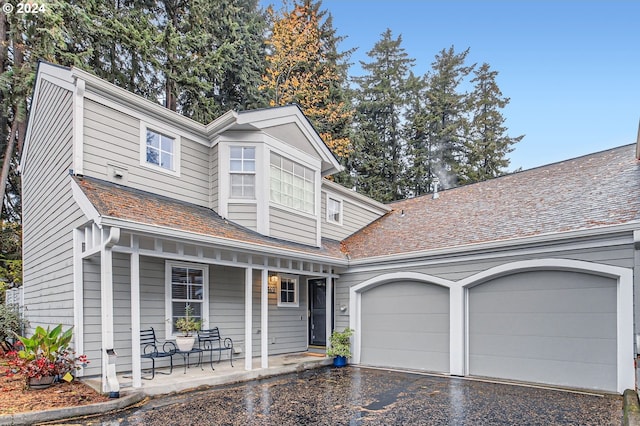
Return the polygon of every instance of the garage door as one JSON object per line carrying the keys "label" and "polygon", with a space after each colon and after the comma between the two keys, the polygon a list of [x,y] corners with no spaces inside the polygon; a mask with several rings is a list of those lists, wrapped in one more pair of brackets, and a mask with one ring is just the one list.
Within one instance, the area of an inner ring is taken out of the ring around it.
{"label": "garage door", "polygon": [[516,274],[499,278],[470,289],[468,294],[469,312],[469,374],[475,375],[590,389],[617,391],[616,293],[616,282],[612,279],[580,273],[555,271],[536,271]]}
{"label": "garage door", "polygon": [[364,292],[361,296],[361,363],[369,365],[423,370],[438,372],[449,372],[449,290],[445,287],[415,282],[394,282],[385,284]]}

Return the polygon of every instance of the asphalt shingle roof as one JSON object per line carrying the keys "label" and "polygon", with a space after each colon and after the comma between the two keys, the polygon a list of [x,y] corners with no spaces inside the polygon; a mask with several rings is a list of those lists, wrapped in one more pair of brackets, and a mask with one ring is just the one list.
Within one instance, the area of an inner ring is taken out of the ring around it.
{"label": "asphalt shingle roof", "polygon": [[341,252],[340,242],[326,239],[322,239],[322,247],[318,248],[268,237],[224,219],[212,209],[181,201],[171,198],[89,177],[73,177],[100,215],[130,221],[137,223],[162,227],[204,235],[294,251],[306,254],[311,254],[343,260],[345,255]]}
{"label": "asphalt shingle roof", "polygon": [[449,248],[516,238],[620,224],[640,220],[640,162],[635,159],[635,145],[629,145],[505,176],[487,181],[440,192],[437,200],[428,195],[392,203],[393,211],[346,239],[343,244],[352,259]]}

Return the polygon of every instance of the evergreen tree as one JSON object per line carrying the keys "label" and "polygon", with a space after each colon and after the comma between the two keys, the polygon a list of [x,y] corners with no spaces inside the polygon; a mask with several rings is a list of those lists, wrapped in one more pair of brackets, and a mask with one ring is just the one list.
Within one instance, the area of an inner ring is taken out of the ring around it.
{"label": "evergreen tree", "polygon": [[[459,86],[472,71],[475,65],[467,66],[463,65],[470,49],[456,55],[453,46],[447,50],[443,49],[436,57],[432,65],[432,71],[425,76],[427,84],[426,98],[427,122],[427,139],[432,151],[431,168],[432,173],[439,178],[442,187],[449,188],[457,185],[457,178],[455,174],[463,155],[463,149],[461,136],[466,125],[467,99],[467,93],[459,93]],[[421,166],[426,169],[426,165]]]}
{"label": "evergreen tree", "polygon": [[408,82],[409,93],[406,120],[403,130],[407,144],[407,165],[408,195],[415,196],[421,195],[429,192],[433,189],[432,182],[434,175],[434,159],[435,151],[433,141],[429,136],[428,119],[428,112],[425,104],[426,94],[426,84],[423,78],[418,77],[411,73]]}
{"label": "evergreen tree", "polygon": [[368,63],[360,62],[366,75],[353,79],[358,86],[355,93],[356,105],[356,150],[351,164],[357,174],[356,187],[360,192],[380,201],[385,202],[404,198],[406,194],[404,151],[404,142],[401,130],[404,110],[407,106],[408,90],[408,74],[415,61],[407,55],[401,44],[402,40],[401,35],[394,39],[391,30],[387,29],[381,38],[367,54],[372,60]]}
{"label": "evergreen tree", "polygon": [[257,0],[223,0],[214,2],[207,0],[163,0],[163,8],[166,19],[161,27],[163,51],[161,61],[161,66],[165,76],[165,106],[206,124],[230,109],[240,110],[265,106],[267,101],[258,89],[264,69],[265,50],[263,36],[266,26],[263,16],[258,12]]}
{"label": "evergreen tree", "polygon": [[271,8],[267,9],[272,22],[271,37],[267,40],[268,50],[267,60],[268,64],[263,80],[263,88],[268,94],[272,106],[294,103],[299,104],[316,129],[323,140],[336,156],[344,160],[351,152],[350,127],[353,113],[346,94],[347,76],[347,61],[352,51],[339,52],[336,45],[343,39],[337,36],[330,15],[321,8],[321,1],[303,0],[295,0],[290,11],[285,9],[277,13]]}
{"label": "evergreen tree", "polygon": [[505,173],[509,163],[508,154],[513,151],[513,145],[521,140],[524,135],[512,138],[506,134],[507,129],[504,125],[505,120],[500,111],[508,104],[509,98],[504,97],[495,80],[498,72],[490,70],[489,65],[485,63],[477,70],[473,72],[475,76],[471,81],[474,85],[474,89],[470,96],[470,121],[463,144],[465,161],[458,166],[457,174],[461,184],[471,183],[485,180],[499,176]]}

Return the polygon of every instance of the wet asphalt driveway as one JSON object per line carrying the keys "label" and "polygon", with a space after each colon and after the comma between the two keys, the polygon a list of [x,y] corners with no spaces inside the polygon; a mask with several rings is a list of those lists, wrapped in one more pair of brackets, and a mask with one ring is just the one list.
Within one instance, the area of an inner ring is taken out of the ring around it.
{"label": "wet asphalt driveway", "polygon": [[457,378],[437,377],[354,367],[340,369],[326,368],[206,390],[156,398],[137,408],[107,417],[68,421],[64,424],[113,426],[120,425],[333,425],[620,425],[622,417],[622,398],[618,396],[598,396],[501,384],[487,383]]}

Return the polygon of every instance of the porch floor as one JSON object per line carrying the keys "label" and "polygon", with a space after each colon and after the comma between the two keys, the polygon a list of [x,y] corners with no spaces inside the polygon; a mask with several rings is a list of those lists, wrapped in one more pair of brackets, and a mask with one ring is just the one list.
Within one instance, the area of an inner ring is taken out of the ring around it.
{"label": "porch floor", "polygon": [[[262,369],[260,357],[253,358],[253,369],[249,371],[244,370],[244,358],[234,359],[234,367],[231,367],[229,360],[224,358],[220,363],[214,362],[214,370],[212,370],[207,356],[200,367],[192,361],[192,365],[185,370],[183,365],[174,366],[172,374],[158,374],[158,371],[168,373],[170,368],[157,368],[155,377],[151,380],[142,380],[142,387],[137,389],[132,388],[132,381],[130,373],[118,374],[121,396],[133,392],[140,391],[149,396],[191,390],[201,387],[217,386],[258,379],[288,373],[316,368],[331,364],[333,360],[324,356],[324,353],[318,353],[312,349],[311,351],[269,356],[268,361],[269,368]],[[101,378],[83,378],[84,382],[101,393]]]}

